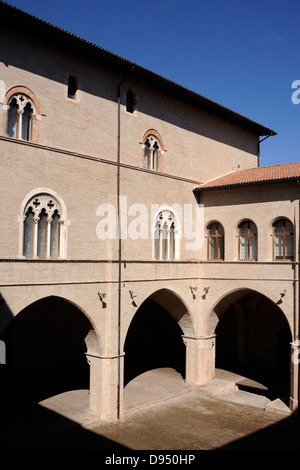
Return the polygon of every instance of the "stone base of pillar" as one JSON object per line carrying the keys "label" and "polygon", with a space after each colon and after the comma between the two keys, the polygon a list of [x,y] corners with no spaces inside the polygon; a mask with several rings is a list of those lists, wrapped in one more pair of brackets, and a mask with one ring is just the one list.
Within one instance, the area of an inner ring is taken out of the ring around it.
{"label": "stone base of pillar", "polygon": [[299,340],[289,344],[291,344],[291,358],[290,369],[291,375],[290,392],[289,407],[292,412],[294,412],[298,409],[299,401],[299,386],[300,382],[299,377],[299,366],[300,348],[300,344]]}
{"label": "stone base of pillar", "polygon": [[198,338],[194,337],[183,336],[183,340],[186,345],[186,383],[203,386],[212,380],[215,376],[215,335],[207,337],[202,337]]}
{"label": "stone base of pillar", "polygon": [[85,339],[87,347],[86,357],[90,367],[90,411],[97,414],[102,419],[121,419],[123,416],[123,374],[124,354],[112,356],[104,355],[101,350],[99,340],[95,330],[91,329]]}
{"label": "stone base of pillar", "polygon": [[[86,354],[90,367],[90,404],[89,408],[91,412],[98,414],[101,419],[123,419],[123,360],[123,356],[119,357],[99,357]],[[120,366],[120,381],[118,371]]]}
{"label": "stone base of pillar", "polygon": [[298,406],[299,406],[298,400],[296,400],[290,397],[289,400],[289,409],[294,413],[299,412]]}

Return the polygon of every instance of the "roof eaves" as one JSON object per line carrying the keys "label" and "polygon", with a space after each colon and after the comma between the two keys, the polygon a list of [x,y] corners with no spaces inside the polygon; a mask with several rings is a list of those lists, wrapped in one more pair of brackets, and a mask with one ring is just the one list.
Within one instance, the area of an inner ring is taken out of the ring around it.
{"label": "roof eaves", "polygon": [[300,181],[300,176],[295,176],[291,177],[287,177],[261,180],[227,184],[211,186],[204,187],[206,183],[195,188],[194,187],[194,192],[214,191],[224,189],[229,189],[248,186],[253,186],[265,184],[271,184],[287,182],[296,181]]}
{"label": "roof eaves", "polygon": [[48,22],[17,8],[1,0],[0,1],[0,8],[6,9],[6,13],[10,15],[14,12],[16,16],[22,17],[22,19],[35,23],[35,25],[49,34],[55,33],[59,33],[63,35],[76,45],[86,46],[91,52],[100,53],[108,60],[124,67],[135,67],[135,73],[148,78],[151,83],[155,80],[163,87],[177,94],[180,93],[183,98],[191,100],[194,104],[199,106],[205,110],[213,113],[220,117],[228,120],[240,126],[249,130],[259,136],[276,136],[276,132],[232,110],[209,99],[193,91],[139,65],[80,37]]}

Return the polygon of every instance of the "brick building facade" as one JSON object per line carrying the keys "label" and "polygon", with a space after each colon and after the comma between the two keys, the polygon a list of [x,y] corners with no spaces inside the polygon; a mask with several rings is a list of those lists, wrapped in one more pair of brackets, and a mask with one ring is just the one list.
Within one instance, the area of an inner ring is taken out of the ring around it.
{"label": "brick building facade", "polygon": [[101,416],[111,418],[123,416],[123,388],[138,374],[154,367],[172,367],[179,371],[187,383],[202,386],[213,379],[216,367],[237,371],[266,384],[275,395],[287,395],[290,408],[296,410],[298,402],[298,365],[290,356],[296,351],[299,334],[299,191],[300,163],[260,168],[260,140],[275,135],[274,131],[97,46],[1,2],[0,142],[1,146],[1,297],[0,336],[6,347],[6,360],[0,371],[4,394],[21,387],[47,394],[81,386],[90,388],[90,408]]}

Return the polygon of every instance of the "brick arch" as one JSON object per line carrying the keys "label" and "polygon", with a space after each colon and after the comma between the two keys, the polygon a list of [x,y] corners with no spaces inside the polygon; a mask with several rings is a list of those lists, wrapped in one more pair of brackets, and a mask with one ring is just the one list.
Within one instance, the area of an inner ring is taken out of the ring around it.
{"label": "brick arch", "polygon": [[[34,110],[36,117],[41,116],[42,112],[41,105],[38,99],[31,89],[25,86],[20,85],[16,85],[7,90],[4,99],[4,105],[8,105],[10,98],[14,95],[19,94],[23,94],[27,96],[32,102],[34,106]],[[32,121],[31,141],[37,143],[39,140],[39,120],[35,117]],[[4,134],[7,135],[7,115],[5,120],[4,118]]]}
{"label": "brick arch", "polygon": [[[143,304],[148,299],[152,300],[156,302],[170,314],[178,324],[182,331],[185,336],[195,336],[195,326],[191,314],[190,310],[186,303],[181,296],[174,291],[170,289],[166,288],[161,288],[151,293],[151,292],[144,296],[139,304],[139,309]],[[132,317],[128,318],[125,325],[123,318],[123,335],[122,333],[123,341],[123,347],[125,342],[127,333],[134,315]]]}
{"label": "brick arch", "polygon": [[22,393],[23,380],[26,388],[24,389],[29,399],[38,399],[77,389],[88,389],[92,392],[93,383],[90,379],[90,364],[87,357],[101,355],[101,350],[99,336],[92,319],[76,302],[57,295],[41,296],[35,299],[31,298],[11,320],[1,336],[7,347],[7,366],[12,378],[12,384],[18,393]]}
{"label": "brick arch", "polygon": [[241,387],[249,387],[249,391],[256,393],[259,389],[269,398],[281,398],[288,404],[290,398],[294,398],[291,379],[292,378],[291,347],[293,336],[292,328],[287,316],[281,308],[284,304],[279,291],[277,299],[271,299],[269,295],[252,288],[239,288],[231,291],[221,297],[211,310],[206,321],[206,334],[216,336],[216,354],[212,361],[216,370],[229,372]]}
{"label": "brick arch", "polygon": [[40,115],[41,113],[41,105],[35,94],[34,94],[32,90],[25,86],[20,85],[16,85],[7,90],[4,100],[4,104],[7,105],[11,97],[16,94],[24,94],[30,98],[33,103],[35,108],[36,114]]}
{"label": "brick arch", "polygon": [[165,148],[162,137],[161,136],[155,129],[148,129],[144,134],[142,138],[142,143],[144,143],[146,139],[149,135],[153,135],[154,136],[158,139],[160,146],[161,151],[164,151],[165,149]]}
{"label": "brick arch", "polygon": [[131,319],[126,332],[123,348],[125,354],[124,359],[124,385],[125,385],[139,375],[151,370],[160,369],[174,369],[185,380],[189,365],[185,338],[195,337],[195,331],[193,323],[188,307],[181,297],[174,292],[165,288],[157,290],[144,298],[139,307]]}
{"label": "brick arch", "polygon": [[149,298],[155,301],[159,304],[166,310],[170,313],[171,316],[175,319],[185,335],[187,336],[195,334],[195,330],[192,319],[189,309],[184,301],[178,294],[171,290],[166,288],[158,290],[149,296]]}
{"label": "brick arch", "polygon": [[239,300],[243,297],[248,294],[253,293],[257,294],[270,301],[282,314],[286,320],[289,325],[290,330],[291,328],[288,319],[284,311],[276,304],[280,299],[271,298],[271,297],[260,291],[245,287],[232,290],[223,295],[216,301],[214,305],[210,310],[206,318],[204,326],[204,334],[208,336],[214,334],[218,323],[220,319],[227,309],[235,302]]}

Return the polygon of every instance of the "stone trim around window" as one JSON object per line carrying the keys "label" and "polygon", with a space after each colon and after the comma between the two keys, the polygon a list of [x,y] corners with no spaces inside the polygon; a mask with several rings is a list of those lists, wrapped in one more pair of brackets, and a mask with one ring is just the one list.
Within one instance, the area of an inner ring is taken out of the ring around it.
{"label": "stone trim around window", "polygon": [[[16,86],[11,88],[6,92],[4,100],[3,108],[6,113],[6,117],[4,120],[4,135],[21,140],[30,141],[37,143],[39,140],[39,122],[41,118],[41,107],[39,101],[31,90],[24,86]],[[15,116],[13,116],[11,105],[15,104]]]}
{"label": "stone trim around window", "polygon": [[67,218],[67,213],[65,205],[62,199],[53,191],[46,188],[38,188],[27,195],[22,202],[19,218],[19,258],[34,259],[63,259],[67,257],[67,233],[70,222]]}

